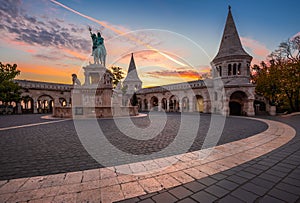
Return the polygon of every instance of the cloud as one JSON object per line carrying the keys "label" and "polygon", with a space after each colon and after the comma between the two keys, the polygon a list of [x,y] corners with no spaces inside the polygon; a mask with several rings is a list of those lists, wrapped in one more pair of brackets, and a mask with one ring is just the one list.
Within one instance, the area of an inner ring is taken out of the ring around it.
{"label": "cloud", "polygon": [[202,76],[201,75],[198,71],[194,70],[161,70],[163,71],[158,71],[146,72],[146,75],[150,77],[158,78],[165,77],[177,77],[189,79],[198,79]]}
{"label": "cloud", "polygon": [[256,64],[257,62],[259,63],[267,58],[267,57],[271,52],[265,45],[258,41],[251,38],[245,37],[241,37],[241,41],[243,45],[244,46],[248,48],[249,48],[253,55],[254,61]]}
{"label": "cloud", "polygon": [[37,16],[32,16],[30,15],[20,8],[22,2],[19,0],[18,1],[12,0],[1,2],[0,7],[0,25],[0,31],[4,36],[4,37],[15,41],[24,42],[29,45],[38,45],[44,47],[54,47],[59,48],[64,47],[68,49],[75,50],[79,50],[82,52],[88,52],[90,49],[90,40],[84,39],[80,35],[83,31],[83,27],[77,26],[75,25],[71,26],[67,24],[63,20],[56,18],[53,20],[48,19],[45,15],[42,22]]}

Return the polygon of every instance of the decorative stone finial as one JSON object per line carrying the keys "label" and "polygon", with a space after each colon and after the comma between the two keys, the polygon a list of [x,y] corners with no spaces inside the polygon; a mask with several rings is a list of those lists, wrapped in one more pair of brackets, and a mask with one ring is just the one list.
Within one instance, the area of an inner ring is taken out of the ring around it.
{"label": "decorative stone finial", "polygon": [[229,11],[231,11],[231,6],[229,4],[228,7]]}

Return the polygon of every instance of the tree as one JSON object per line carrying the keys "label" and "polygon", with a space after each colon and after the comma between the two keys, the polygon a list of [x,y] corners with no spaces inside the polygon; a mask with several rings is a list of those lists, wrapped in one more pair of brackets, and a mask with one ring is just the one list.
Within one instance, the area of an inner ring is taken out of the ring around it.
{"label": "tree", "polygon": [[113,76],[113,86],[114,88],[117,87],[117,86],[120,81],[120,80],[124,78],[124,72],[123,72],[121,67],[113,66],[109,69],[111,69],[111,72]]}
{"label": "tree", "polygon": [[256,92],[268,98],[271,104],[275,105],[279,107],[283,105],[288,104],[290,111],[300,111],[300,56],[300,35],[284,42],[280,43],[279,48],[270,54],[270,58],[269,65],[263,62],[260,66],[254,65],[253,69],[255,73],[253,77],[253,82],[256,83]]}
{"label": "tree", "polygon": [[2,64],[0,61],[0,101],[7,105],[8,103],[13,102],[18,102],[20,99],[20,86],[16,83],[14,82],[14,78],[21,73],[19,72],[21,71],[17,70],[17,65],[15,64],[12,65],[8,64]]}

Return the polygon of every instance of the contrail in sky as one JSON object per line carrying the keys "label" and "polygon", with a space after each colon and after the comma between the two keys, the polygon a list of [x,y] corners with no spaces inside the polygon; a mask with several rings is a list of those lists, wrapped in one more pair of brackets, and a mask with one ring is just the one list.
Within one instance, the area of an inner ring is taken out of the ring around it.
{"label": "contrail in sky", "polygon": [[[113,27],[107,24],[106,22],[100,21],[94,18],[81,13],[59,2],[54,0],[49,0],[52,2],[82,17],[88,19],[105,27],[113,31],[118,34],[124,34],[126,33]],[[147,47],[148,48],[154,51],[155,51],[166,58],[182,66],[187,66],[186,64],[182,63],[181,62],[166,54],[151,46],[133,37],[127,36],[125,36],[129,39]]]}

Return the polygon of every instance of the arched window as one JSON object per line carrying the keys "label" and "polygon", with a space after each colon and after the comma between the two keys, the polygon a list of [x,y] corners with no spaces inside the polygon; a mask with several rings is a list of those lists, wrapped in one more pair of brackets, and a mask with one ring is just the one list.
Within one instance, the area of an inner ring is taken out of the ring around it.
{"label": "arched window", "polygon": [[237,68],[235,63],[233,66],[233,75],[236,75],[237,71],[236,68]]}
{"label": "arched window", "polygon": [[222,77],[222,66],[219,66],[219,76]]}
{"label": "arched window", "polygon": [[238,70],[237,74],[240,75],[241,75],[241,63],[239,63],[238,66]]}
{"label": "arched window", "polygon": [[232,75],[232,65],[230,64],[228,64],[228,76]]}

